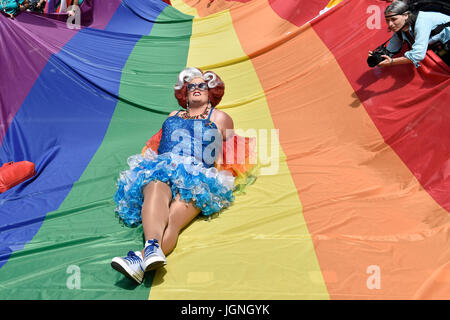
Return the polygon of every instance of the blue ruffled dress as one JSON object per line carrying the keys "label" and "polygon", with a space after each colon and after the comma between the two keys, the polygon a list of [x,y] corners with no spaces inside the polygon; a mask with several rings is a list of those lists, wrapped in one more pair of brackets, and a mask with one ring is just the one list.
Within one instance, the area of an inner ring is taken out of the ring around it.
{"label": "blue ruffled dress", "polygon": [[218,212],[227,207],[234,201],[233,188],[235,179],[231,173],[225,170],[219,172],[214,166],[216,157],[222,148],[222,137],[215,123],[209,120],[214,108],[212,108],[207,119],[184,119],[176,115],[167,118],[163,124],[160,143],[156,154],[150,147],[143,156],[139,154],[128,157],[129,170],[121,172],[117,184],[118,188],[114,198],[117,206],[115,211],[119,218],[128,226],[134,227],[142,223],[141,210],[143,202],[143,188],[152,181],[158,180],[166,183],[170,186],[173,199],[179,194],[181,200],[188,202],[192,200],[194,205],[201,210],[201,215],[208,216]]}

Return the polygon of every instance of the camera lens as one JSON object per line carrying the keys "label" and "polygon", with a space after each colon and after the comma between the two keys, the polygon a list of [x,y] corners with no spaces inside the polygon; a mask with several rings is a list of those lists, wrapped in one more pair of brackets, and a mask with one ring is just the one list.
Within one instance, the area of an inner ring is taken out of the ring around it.
{"label": "camera lens", "polygon": [[368,65],[373,68],[374,67],[378,65],[383,59],[380,54],[375,53],[371,55],[370,55],[367,60]]}

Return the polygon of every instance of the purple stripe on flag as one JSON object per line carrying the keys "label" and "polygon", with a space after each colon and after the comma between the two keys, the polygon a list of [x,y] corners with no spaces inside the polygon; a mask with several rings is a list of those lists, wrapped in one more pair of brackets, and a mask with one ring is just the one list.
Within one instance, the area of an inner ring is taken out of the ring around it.
{"label": "purple stripe on flag", "polygon": [[[4,137],[17,112],[51,56],[58,53],[81,29],[69,29],[64,22],[55,20],[39,15],[27,12],[23,12],[14,19],[0,19],[0,39],[2,55],[0,62],[0,146],[2,145]],[[122,0],[96,0],[93,12],[95,22],[88,27],[98,29],[104,29],[119,6]],[[24,52],[29,53],[24,56]]]}

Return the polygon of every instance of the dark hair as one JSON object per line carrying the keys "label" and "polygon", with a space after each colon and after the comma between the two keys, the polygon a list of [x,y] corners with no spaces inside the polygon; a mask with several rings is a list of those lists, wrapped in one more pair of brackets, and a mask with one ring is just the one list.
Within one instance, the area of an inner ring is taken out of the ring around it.
{"label": "dark hair", "polygon": [[404,1],[399,0],[395,0],[386,8],[384,12],[385,16],[390,12],[398,15],[405,14],[407,13],[408,15],[406,22],[409,26],[414,26],[417,18],[417,12],[414,12],[410,11],[409,5]]}

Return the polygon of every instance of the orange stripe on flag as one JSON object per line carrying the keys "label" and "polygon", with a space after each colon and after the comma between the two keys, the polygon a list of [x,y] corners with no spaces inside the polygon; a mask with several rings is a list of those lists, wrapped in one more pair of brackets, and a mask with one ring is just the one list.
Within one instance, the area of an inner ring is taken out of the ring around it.
{"label": "orange stripe on flag", "polygon": [[[316,252],[331,299],[377,299],[450,298],[450,287],[435,285],[443,278],[429,279],[429,270],[436,270],[448,256],[449,216],[428,194],[393,150],[387,145],[355,94],[352,88],[332,54],[309,25],[299,28],[278,17],[268,5],[264,9],[258,0],[238,9],[230,9],[236,32],[246,53],[250,57],[265,93],[275,127],[279,129],[281,146],[287,157],[287,163],[303,205],[303,213],[314,242]],[[421,290],[423,284],[436,290]]]}

